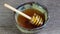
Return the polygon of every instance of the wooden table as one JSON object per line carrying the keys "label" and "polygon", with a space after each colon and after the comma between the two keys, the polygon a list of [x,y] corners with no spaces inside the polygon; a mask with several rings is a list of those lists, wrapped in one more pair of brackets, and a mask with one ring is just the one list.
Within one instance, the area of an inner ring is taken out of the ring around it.
{"label": "wooden table", "polygon": [[46,28],[44,28],[38,33],[36,34],[60,34],[60,0],[0,0],[0,34],[22,34],[17,28],[15,24],[16,23],[14,17],[14,13],[10,10],[4,7],[3,4],[6,3],[7,3],[16,8],[17,7],[23,3],[27,2],[34,1],[46,6],[48,10],[49,14],[49,19],[47,23],[45,24],[48,24],[44,27]]}

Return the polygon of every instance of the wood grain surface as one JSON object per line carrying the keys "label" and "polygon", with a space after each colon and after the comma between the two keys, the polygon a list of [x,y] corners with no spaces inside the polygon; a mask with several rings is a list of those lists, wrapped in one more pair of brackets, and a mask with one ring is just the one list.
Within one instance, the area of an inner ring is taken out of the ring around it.
{"label": "wood grain surface", "polygon": [[44,28],[38,33],[35,34],[60,34],[60,0],[0,0],[0,34],[22,34],[17,28],[15,24],[16,23],[14,17],[14,13],[10,10],[3,6],[4,3],[7,3],[16,8],[17,7],[23,3],[32,1],[37,2],[40,4],[45,5],[47,7],[49,14],[49,18],[47,23],[45,24],[48,24],[44,26],[46,27]]}

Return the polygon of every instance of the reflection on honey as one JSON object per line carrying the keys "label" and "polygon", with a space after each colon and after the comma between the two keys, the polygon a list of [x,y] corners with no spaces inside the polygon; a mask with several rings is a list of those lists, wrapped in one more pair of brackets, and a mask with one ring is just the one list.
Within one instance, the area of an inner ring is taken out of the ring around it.
{"label": "reflection on honey", "polygon": [[18,20],[17,18],[19,26],[21,26],[28,29],[34,29],[32,28],[42,27],[40,26],[44,25],[45,19],[45,15],[39,11],[35,9],[34,9],[30,8],[32,9],[27,9],[23,11],[22,12],[30,16],[31,18],[34,14],[35,13],[42,17],[43,21],[43,24],[38,26],[34,25],[30,23],[30,20],[29,20],[24,17],[20,15],[18,15]]}

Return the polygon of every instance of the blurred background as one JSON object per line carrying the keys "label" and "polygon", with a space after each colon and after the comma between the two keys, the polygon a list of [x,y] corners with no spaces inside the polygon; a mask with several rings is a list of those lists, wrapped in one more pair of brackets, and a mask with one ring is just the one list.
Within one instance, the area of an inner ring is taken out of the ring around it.
{"label": "blurred background", "polygon": [[17,28],[15,24],[16,23],[14,18],[14,14],[13,11],[10,10],[3,6],[5,2],[6,3],[7,3],[16,8],[20,5],[27,2],[32,2],[35,1],[33,2],[38,2],[38,3],[43,5],[46,6],[47,10],[48,8],[48,13],[49,17],[48,21],[43,29],[40,29],[42,30],[38,33],[35,34],[60,34],[60,0],[0,0],[0,34],[24,34],[20,32]]}

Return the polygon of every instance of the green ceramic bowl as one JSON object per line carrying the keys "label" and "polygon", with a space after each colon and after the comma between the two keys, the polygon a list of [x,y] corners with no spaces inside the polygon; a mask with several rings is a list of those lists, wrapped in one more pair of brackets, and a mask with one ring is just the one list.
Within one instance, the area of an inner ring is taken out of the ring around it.
{"label": "green ceramic bowl", "polygon": [[18,29],[22,32],[27,33],[34,33],[39,32],[41,28],[45,27],[46,24],[48,19],[48,14],[47,10],[44,6],[34,2],[28,2],[26,3],[25,3],[17,7],[17,9],[21,11],[21,12],[27,9],[31,8],[36,9],[43,13],[44,13],[45,17],[45,24],[42,26],[34,29],[30,29],[30,30],[18,25],[18,23],[17,18],[19,14],[17,12],[15,15],[16,25]]}

